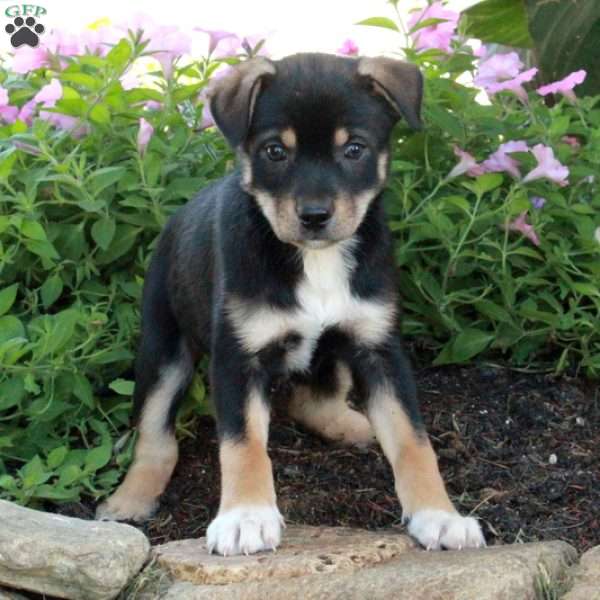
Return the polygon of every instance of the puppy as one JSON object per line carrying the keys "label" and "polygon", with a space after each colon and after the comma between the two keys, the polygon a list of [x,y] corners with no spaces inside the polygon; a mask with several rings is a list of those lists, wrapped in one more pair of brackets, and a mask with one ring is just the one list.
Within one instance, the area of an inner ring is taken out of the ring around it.
{"label": "puppy", "polygon": [[[142,335],[136,364],[135,411],[139,435],[133,463],[122,485],[97,511],[98,518],[144,520],[151,515],[175,468],[178,452],[174,431],[175,414],[202,353],[211,353],[210,382],[217,416],[222,487],[219,512],[207,530],[208,550],[229,555],[275,549],[280,542],[283,519],[278,509],[267,444],[271,403],[283,401],[276,390],[291,387],[290,411],[293,417],[328,438],[361,444],[376,437],[392,467],[397,492],[410,533],[427,549],[477,547],[485,543],[476,519],[459,516],[448,496],[419,413],[414,380],[398,336],[398,292],[394,275],[393,242],[385,221],[382,196],[390,161],[389,139],[392,128],[401,116],[413,127],[419,127],[423,78],[414,66],[387,58],[344,58],[321,54],[300,54],[276,61],[256,57],[237,66],[211,89],[210,106],[215,122],[239,157],[239,169],[211,186],[175,214],[163,231],[146,277],[142,311]],[[364,411],[352,410],[345,401],[350,388]]]}

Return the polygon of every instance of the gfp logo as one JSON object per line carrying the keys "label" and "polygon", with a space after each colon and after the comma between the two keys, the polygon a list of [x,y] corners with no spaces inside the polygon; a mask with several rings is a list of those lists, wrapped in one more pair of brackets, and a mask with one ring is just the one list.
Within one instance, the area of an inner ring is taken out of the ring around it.
{"label": "gfp logo", "polygon": [[23,45],[35,47],[39,44],[39,36],[43,34],[45,30],[44,25],[38,22],[39,17],[44,15],[48,12],[42,6],[27,4],[9,6],[5,11],[5,15],[12,20],[12,23],[7,24],[5,28],[6,33],[11,36],[10,41],[14,49]]}

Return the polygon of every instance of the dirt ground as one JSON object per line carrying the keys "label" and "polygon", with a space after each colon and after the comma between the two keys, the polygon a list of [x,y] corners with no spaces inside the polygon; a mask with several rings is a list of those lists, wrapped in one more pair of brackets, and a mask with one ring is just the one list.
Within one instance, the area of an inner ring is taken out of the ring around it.
{"label": "dirt ground", "polygon": [[[591,382],[485,367],[426,368],[417,372],[424,417],[451,494],[461,511],[479,517],[489,545],[541,540],[562,539],[574,545],[580,552],[600,543],[600,384]],[[272,425],[269,449],[274,467],[279,506],[288,523],[366,527],[370,529],[396,527],[402,530],[400,509],[394,491],[391,471],[379,448],[358,449],[336,446],[324,441],[285,418],[275,418]],[[219,476],[215,427],[210,416],[198,420],[194,436],[182,442],[179,464],[156,517],[143,527],[154,544],[184,538],[201,536],[218,508]],[[79,505],[63,512],[89,517],[92,507]]]}

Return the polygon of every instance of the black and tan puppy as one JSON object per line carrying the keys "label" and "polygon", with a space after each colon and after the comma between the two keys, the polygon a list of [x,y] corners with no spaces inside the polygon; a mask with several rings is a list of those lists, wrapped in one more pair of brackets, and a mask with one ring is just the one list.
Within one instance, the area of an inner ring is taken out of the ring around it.
{"label": "black and tan puppy", "polygon": [[[476,519],[459,516],[449,499],[419,414],[413,377],[398,337],[397,292],[394,273],[392,240],[385,221],[381,195],[388,172],[390,131],[400,117],[418,127],[422,87],[420,72],[409,64],[385,58],[345,58],[309,53],[275,61],[256,58],[239,65],[212,89],[210,108],[217,124],[239,157],[240,169],[208,188],[175,215],[164,230],[147,274],[144,292],[142,336],[136,367],[135,405],[139,435],[133,463],[122,485],[98,510],[98,518],[141,520],[151,515],[175,467],[178,452],[174,431],[175,413],[201,354],[211,352],[211,394],[218,418],[222,491],[219,513],[206,531],[209,549],[227,555],[273,549],[280,543],[283,520],[277,506],[271,464],[267,451],[270,405],[277,401],[281,382],[292,388],[291,415],[328,438],[366,444],[375,435],[392,466],[398,494],[410,533],[428,548],[478,547],[485,543]],[[345,400],[350,388],[362,404],[363,413],[351,409]]]}

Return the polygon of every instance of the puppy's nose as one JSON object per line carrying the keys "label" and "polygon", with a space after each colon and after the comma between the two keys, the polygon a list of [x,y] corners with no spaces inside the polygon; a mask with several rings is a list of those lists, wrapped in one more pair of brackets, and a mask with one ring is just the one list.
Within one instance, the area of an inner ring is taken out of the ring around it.
{"label": "puppy's nose", "polygon": [[315,231],[324,228],[327,224],[331,217],[331,213],[328,208],[321,206],[303,206],[299,212],[299,220],[305,228]]}

